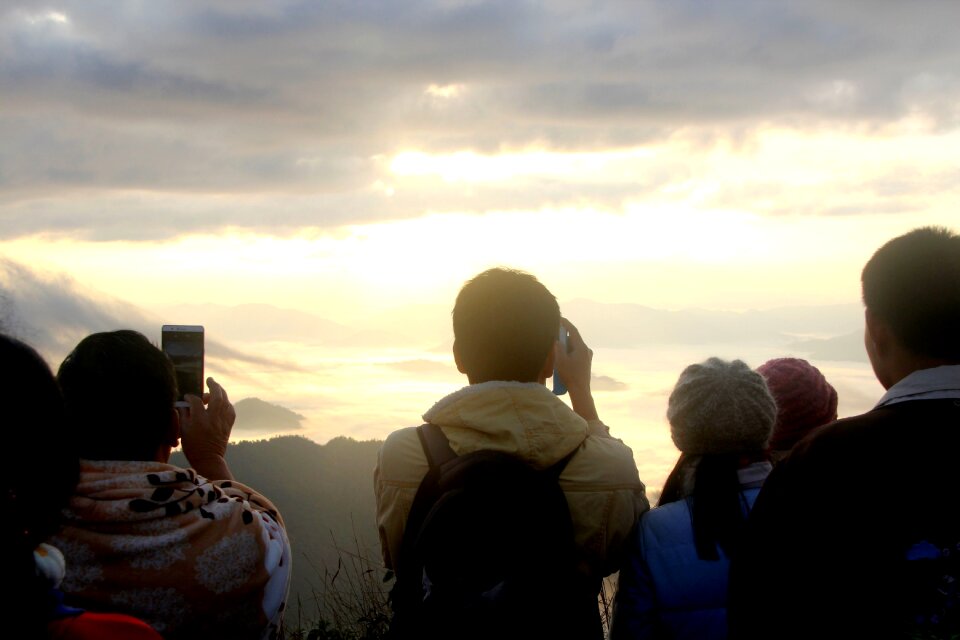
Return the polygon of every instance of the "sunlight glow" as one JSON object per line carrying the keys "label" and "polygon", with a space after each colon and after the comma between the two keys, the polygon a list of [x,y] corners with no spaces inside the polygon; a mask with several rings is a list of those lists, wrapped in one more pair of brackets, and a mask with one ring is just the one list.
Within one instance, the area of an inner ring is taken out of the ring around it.
{"label": "sunlight glow", "polygon": [[465,88],[465,85],[461,84],[451,84],[443,85],[431,84],[426,88],[425,93],[433,98],[448,99],[455,98],[461,95]]}
{"label": "sunlight glow", "polygon": [[64,13],[57,11],[50,10],[45,12],[34,14],[29,14],[24,17],[25,21],[34,25],[48,23],[53,23],[62,25],[71,23],[69,17]]}
{"label": "sunlight glow", "polygon": [[[858,299],[859,270],[872,251],[888,239],[923,223],[955,226],[960,190],[955,184],[955,149],[960,147],[960,131],[937,131],[931,122],[911,117],[879,131],[765,129],[744,140],[711,140],[683,131],[661,144],[638,148],[575,153],[535,149],[486,154],[469,151],[441,155],[412,150],[375,160],[382,171],[363,189],[399,206],[399,213],[387,209],[381,222],[288,230],[271,226],[194,234],[161,242],[111,242],[109,252],[95,237],[21,238],[0,242],[0,250],[8,258],[94,282],[106,293],[138,303],[161,303],[198,297],[214,302],[253,300],[310,311],[345,321],[413,300],[446,303],[466,279],[493,265],[515,266],[541,276],[559,297],[683,307],[709,305],[719,308],[763,307],[804,302],[831,303]],[[174,211],[201,219],[228,210],[251,217],[273,210],[311,210],[322,194],[105,192],[87,202],[93,210],[123,210],[148,203],[150,211]],[[487,198],[486,193],[534,191],[544,184],[562,185],[555,198],[506,206],[510,198]]]}

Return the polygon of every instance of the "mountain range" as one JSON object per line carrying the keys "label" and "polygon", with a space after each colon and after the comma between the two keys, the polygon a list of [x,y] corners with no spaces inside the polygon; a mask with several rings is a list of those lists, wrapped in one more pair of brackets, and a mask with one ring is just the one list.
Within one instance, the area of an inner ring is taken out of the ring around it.
{"label": "mountain range", "polygon": [[[365,579],[372,584],[382,585],[383,573],[376,527],[373,473],[380,441],[357,441],[346,437],[335,438],[323,446],[301,436],[281,436],[269,440],[247,441],[229,445],[226,458],[235,478],[266,496],[277,506],[284,520],[293,552],[293,576],[285,621],[296,627],[315,619],[331,589],[349,588],[349,584]],[[172,465],[189,466],[182,454],[178,451],[171,460]]]}

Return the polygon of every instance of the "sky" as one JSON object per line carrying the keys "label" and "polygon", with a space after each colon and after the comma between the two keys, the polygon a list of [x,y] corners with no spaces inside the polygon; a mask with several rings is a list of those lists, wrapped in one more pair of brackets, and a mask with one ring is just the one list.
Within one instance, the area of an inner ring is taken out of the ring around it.
{"label": "sky", "polygon": [[[505,265],[533,272],[556,294],[564,310],[621,304],[678,313],[748,314],[787,307],[844,318],[831,328],[795,326],[759,346],[738,334],[714,350],[759,357],[794,348],[798,338],[852,340],[859,321],[859,270],[875,249],[894,236],[926,223],[958,227],[960,122],[960,5],[951,2],[553,1],[143,2],[6,0],[0,6],[0,275],[6,319],[56,363],[85,332],[130,324],[158,336],[161,322],[206,325],[211,368],[244,396],[259,396],[306,416],[313,436],[322,441],[335,433],[382,438],[391,426],[418,422],[412,406],[463,383],[449,368],[449,309],[462,282],[487,267]],[[584,337],[599,345],[596,372],[631,390],[644,389],[645,361],[660,361],[655,388],[663,390],[689,360],[708,358],[709,322],[677,338],[672,352],[652,339],[629,346],[610,338],[601,308]],[[870,406],[869,371],[862,356],[846,356],[836,374],[861,380],[850,410]],[[651,429],[662,430],[662,397],[654,395],[642,406],[625,404],[616,416],[621,422],[641,413]]]}

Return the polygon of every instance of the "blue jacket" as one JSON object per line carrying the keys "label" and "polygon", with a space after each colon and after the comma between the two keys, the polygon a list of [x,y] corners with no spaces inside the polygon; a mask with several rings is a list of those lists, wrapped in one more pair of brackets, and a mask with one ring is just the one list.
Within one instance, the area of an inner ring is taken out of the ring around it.
{"label": "blue jacket", "polygon": [[[729,561],[721,550],[718,561],[700,560],[695,545],[688,498],[652,509],[641,517],[628,557],[620,573],[611,640],[642,638],[685,638],[703,640],[728,638],[726,616]],[[770,470],[770,463],[758,463],[749,475],[741,472],[742,493],[745,509],[751,509],[760,490],[759,486]],[[752,476],[752,480],[744,483],[744,475]]]}

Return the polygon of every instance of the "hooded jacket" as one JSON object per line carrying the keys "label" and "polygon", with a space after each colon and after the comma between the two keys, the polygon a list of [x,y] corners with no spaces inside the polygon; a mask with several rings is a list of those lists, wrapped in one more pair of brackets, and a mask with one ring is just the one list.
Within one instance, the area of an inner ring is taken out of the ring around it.
{"label": "hooded jacket", "polygon": [[[582,572],[599,578],[616,571],[637,520],[649,507],[630,447],[608,436],[606,427],[599,421],[586,422],[542,384],[494,381],[468,386],[440,400],[422,418],[441,427],[455,453],[461,455],[479,450],[503,451],[515,455],[536,469],[546,469],[577,449],[558,480],[567,498]],[[429,468],[414,426],[391,433],[381,448],[374,477],[377,506],[377,522],[385,566],[395,569],[405,526],[415,494]]]}

